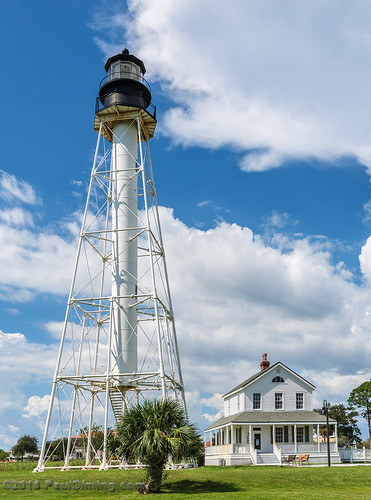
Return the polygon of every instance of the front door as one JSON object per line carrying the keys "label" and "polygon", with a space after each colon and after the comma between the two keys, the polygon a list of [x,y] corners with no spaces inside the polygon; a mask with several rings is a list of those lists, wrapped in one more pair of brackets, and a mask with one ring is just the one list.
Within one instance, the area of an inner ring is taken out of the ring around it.
{"label": "front door", "polygon": [[261,448],[261,435],[259,432],[258,434],[254,434],[254,447],[256,450],[260,450]]}

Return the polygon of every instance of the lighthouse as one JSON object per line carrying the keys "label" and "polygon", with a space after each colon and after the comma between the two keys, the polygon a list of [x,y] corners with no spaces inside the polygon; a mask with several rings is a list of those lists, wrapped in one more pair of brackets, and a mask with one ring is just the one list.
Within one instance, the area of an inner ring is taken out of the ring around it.
{"label": "lighthouse", "polygon": [[95,109],[94,128],[97,133],[97,141],[64,322],[51,392],[39,462],[36,471],[43,471],[52,465],[51,459],[63,450],[63,469],[69,469],[74,458],[83,459],[85,467],[110,468],[111,462],[108,440],[116,423],[130,405],[152,398],[167,397],[178,399],[185,406],[184,390],[168,275],[149,145],[156,128],[156,107],[152,104],[151,87],[144,77],[146,71],[143,61],[125,49],[108,59],[105,65],[106,74],[100,83]]}

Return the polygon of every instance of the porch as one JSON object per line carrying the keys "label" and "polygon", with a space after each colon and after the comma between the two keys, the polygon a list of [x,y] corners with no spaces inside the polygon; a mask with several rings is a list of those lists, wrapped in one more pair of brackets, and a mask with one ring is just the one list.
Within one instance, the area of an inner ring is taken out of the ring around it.
{"label": "porch", "polygon": [[[309,463],[327,463],[327,443],[320,440],[320,424],[303,422],[292,424],[240,424],[230,423],[217,427],[205,430],[205,465],[239,465],[254,464],[281,465],[283,457],[290,455],[309,455]],[[332,426],[334,432],[330,439],[330,447],[331,459],[333,463],[340,463],[340,457],[338,452],[337,433],[337,426],[335,422]]]}

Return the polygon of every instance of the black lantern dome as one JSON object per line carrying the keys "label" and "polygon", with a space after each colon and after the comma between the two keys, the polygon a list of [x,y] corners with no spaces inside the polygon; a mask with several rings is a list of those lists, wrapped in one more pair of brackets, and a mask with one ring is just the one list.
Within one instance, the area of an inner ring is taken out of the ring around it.
{"label": "black lantern dome", "polygon": [[143,61],[133,55],[125,48],[122,52],[109,58],[104,66],[107,74],[100,84],[99,99],[105,108],[115,105],[119,105],[138,108],[145,109],[151,104],[151,93],[149,84],[143,77],[146,71]]}

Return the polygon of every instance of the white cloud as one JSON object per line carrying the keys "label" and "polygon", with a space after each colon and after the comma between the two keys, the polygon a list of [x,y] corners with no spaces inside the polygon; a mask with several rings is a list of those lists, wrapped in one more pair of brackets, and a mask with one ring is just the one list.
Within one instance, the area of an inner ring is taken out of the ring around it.
{"label": "white cloud", "polygon": [[32,380],[43,379],[47,379],[52,376],[55,362],[57,355],[57,346],[29,342],[23,334],[19,333],[5,333],[0,330],[0,372],[3,385],[3,389],[10,390],[13,385],[22,384],[27,384]]}
{"label": "white cloud", "polygon": [[[164,116],[161,132],[176,143],[206,147],[230,146],[241,151],[241,168],[248,171],[260,171],[279,166],[287,159],[310,157],[333,161],[344,155],[352,155],[369,168],[371,164],[371,151],[368,134],[371,124],[369,97],[371,69],[365,62],[371,58],[371,48],[368,22],[371,14],[371,5],[360,0],[336,3],[329,1],[299,3],[293,0],[273,4],[267,0],[235,0],[233,7],[220,0],[176,2],[169,0],[130,0],[127,15],[117,9],[93,26],[103,34],[95,39],[106,56],[121,49],[122,31],[126,32],[127,46],[146,63],[151,81],[158,80],[175,105]],[[106,27],[110,22],[108,41]]]}
{"label": "white cloud", "polygon": [[37,231],[24,228],[17,228],[0,223],[0,246],[2,250],[0,254],[0,298],[20,302],[33,299],[35,293],[46,292],[58,294],[66,294],[69,288],[76,251],[76,242],[74,238],[65,239],[49,230],[41,230]]}
{"label": "white cloud", "polygon": [[363,222],[366,224],[370,224],[371,220],[371,199],[369,199],[365,204],[364,202],[363,208],[364,214],[363,218]]}
{"label": "white cloud", "polygon": [[72,180],[71,179],[70,184],[78,187],[81,187],[83,184],[81,180]]}
{"label": "white cloud", "polygon": [[41,200],[36,196],[34,188],[28,183],[0,170],[0,197],[8,203],[8,207],[0,210],[0,284],[0,299],[12,302],[22,302],[34,299],[36,294],[46,292],[58,294],[66,294],[69,288],[76,251],[76,239],[79,234],[79,225],[82,213],[76,212],[69,218],[49,227],[41,229],[35,226],[34,219],[34,213],[17,206],[20,201],[32,205],[41,205]]}
{"label": "white cloud", "polygon": [[0,210],[0,221],[10,226],[27,226],[31,227],[34,226],[33,216],[30,212],[16,206],[15,208]]}
{"label": "white cloud", "polygon": [[371,236],[370,236],[362,248],[361,253],[359,257],[360,265],[363,275],[367,281],[371,284]]}
{"label": "white cloud", "polygon": [[[249,229],[233,224],[222,223],[213,230],[203,231],[188,227],[173,217],[171,210],[160,208],[160,214],[163,225],[165,243],[185,381],[187,390],[209,393],[225,392],[258,370],[262,353],[267,351],[271,362],[281,361],[300,373],[305,371],[310,373],[309,379],[317,383],[321,396],[327,391],[327,398],[347,399],[349,387],[368,377],[369,357],[371,353],[369,304],[370,289],[364,285],[358,286],[352,282],[352,276],[342,264],[334,265],[329,251],[323,249],[321,244],[303,239],[297,241],[287,238],[281,247],[272,247]],[[339,381],[336,385],[327,384],[325,373],[333,380]],[[195,402],[191,404],[195,415],[200,408]],[[348,384],[341,383],[341,376],[344,380],[350,375]],[[205,412],[210,418],[216,413],[209,410]]]}
{"label": "white cloud", "polygon": [[[214,229],[203,231],[187,226],[173,216],[172,210],[159,207],[168,262],[170,282],[177,324],[179,346],[191,418],[203,426],[222,412],[221,395],[258,370],[262,352],[267,352],[271,362],[281,361],[317,385],[316,398],[317,406],[323,398],[333,402],[345,402],[351,389],[370,377],[369,364],[371,345],[369,333],[371,326],[370,288],[367,284],[357,285],[352,282],[352,275],[340,264],[333,265],[330,251],[315,242],[284,238],[280,246],[271,246],[248,228],[222,222]],[[35,393],[27,399],[21,387],[33,380],[51,381],[55,363],[57,347],[28,342],[25,336],[19,333],[8,334],[0,332],[0,372],[4,388],[0,397],[0,410],[3,416],[16,412],[28,416],[29,421],[41,426],[38,414],[45,411],[48,397]],[[371,255],[368,240],[361,251],[361,266],[366,278],[371,272]],[[44,325],[53,337],[59,338],[62,324],[55,321]],[[48,267],[41,267],[39,273],[48,273]],[[23,370],[16,370],[21,362]]]}
{"label": "white cloud", "polygon": [[38,420],[48,409],[50,401],[50,395],[44,395],[43,397],[33,396],[29,398],[27,404],[24,408],[25,413],[22,416],[25,418],[29,418],[34,417]]}
{"label": "white cloud", "polygon": [[199,207],[203,207],[208,205],[213,202],[210,201],[212,200],[205,200],[203,201],[202,201],[197,204]]}
{"label": "white cloud", "polygon": [[[35,434],[35,419],[22,420],[25,408],[31,418],[37,412],[35,402],[44,403],[45,397],[38,401],[34,397],[27,401],[26,390],[27,385],[32,384],[35,391],[39,384],[47,383],[48,387],[51,383],[57,357],[58,346],[31,342],[22,333],[5,333],[0,330],[0,374],[1,380],[0,403],[0,447],[8,446],[10,448],[21,434]],[[43,424],[41,420],[37,420],[37,434]]]}
{"label": "white cloud", "polygon": [[44,323],[44,328],[48,331],[52,338],[54,338],[58,340],[60,340],[62,334],[64,323],[64,322],[51,321],[45,324]]}
{"label": "white cloud", "polygon": [[25,181],[17,179],[14,175],[8,173],[0,169],[0,197],[8,201],[14,201],[14,200],[33,205],[40,204],[40,200],[37,196],[34,189],[30,184]]}
{"label": "white cloud", "polygon": [[15,425],[10,424],[9,423],[8,428],[10,431],[11,432],[13,433],[21,431],[20,430],[20,428]]}
{"label": "white cloud", "polygon": [[[290,214],[286,213],[280,213],[276,211],[272,211],[271,215],[265,218],[264,226],[267,228],[272,228],[276,230],[281,229],[289,224],[294,225],[298,224],[297,220],[291,218]],[[276,243],[278,240],[278,238],[282,238],[282,235],[279,234],[275,235]]]}

